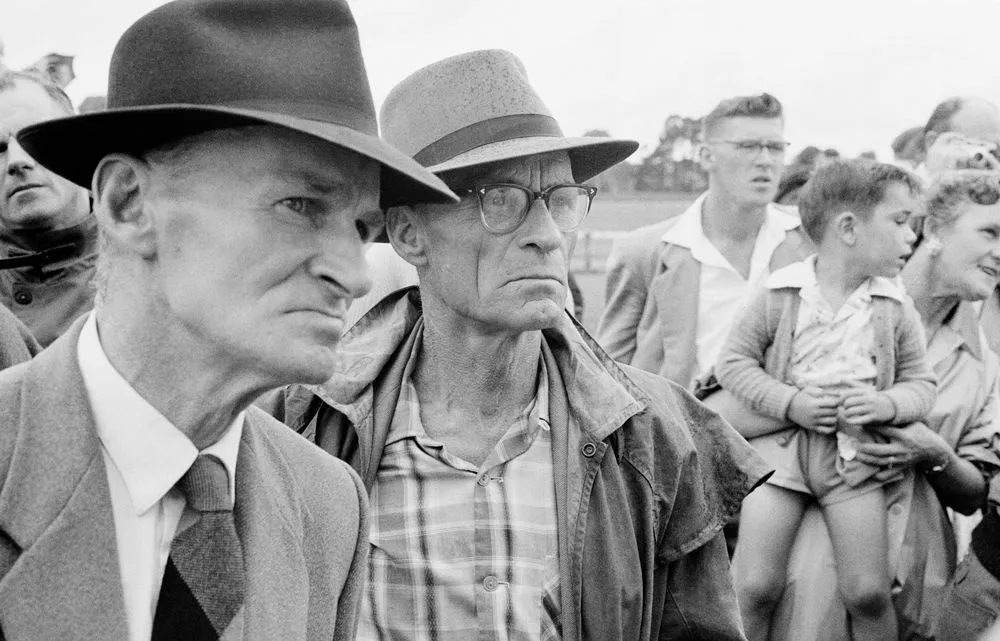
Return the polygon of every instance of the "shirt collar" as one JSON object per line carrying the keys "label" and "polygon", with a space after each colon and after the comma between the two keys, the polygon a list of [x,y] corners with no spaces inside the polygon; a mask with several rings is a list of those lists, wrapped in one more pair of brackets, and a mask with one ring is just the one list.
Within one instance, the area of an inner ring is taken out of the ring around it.
{"label": "shirt collar", "polygon": [[[702,228],[702,216],[703,206],[708,194],[707,191],[698,197],[691,206],[679,216],[677,222],[666,231],[661,240],[666,243],[685,247],[689,249],[694,249],[702,242],[709,242]],[[798,216],[773,204],[768,204],[762,233],[764,237],[773,238],[779,241],[783,240],[786,232],[796,228],[801,224]]]}
{"label": "shirt collar", "polygon": [[[791,288],[802,289],[811,287],[817,284],[815,269],[817,256],[814,254],[803,260],[786,266],[772,273],[766,283],[766,288],[773,289]],[[900,302],[904,301],[904,293],[901,283],[898,278],[892,279],[881,277],[874,277],[867,280],[868,295],[891,298]]]}
{"label": "shirt collar", "polygon": [[[82,329],[78,345],[78,359],[84,383],[92,409],[99,439],[119,472],[130,495],[135,513],[141,515],[161,500],[193,464],[199,452],[190,439],[138,393],[111,364],[101,346],[95,315],[91,312]],[[219,440],[200,453],[215,455],[227,469],[230,485],[230,496],[235,497],[235,471],[245,413],[241,412]]]}
{"label": "shirt collar", "polygon": [[[423,322],[422,317],[414,329],[417,333],[403,370],[400,393],[386,445],[408,438],[422,439],[428,437],[419,419],[419,401],[412,378],[413,370],[422,345],[422,336]],[[527,416],[532,435],[539,427],[550,428],[549,411],[549,386],[547,370],[544,359],[540,357],[539,362],[535,397],[520,416]]]}

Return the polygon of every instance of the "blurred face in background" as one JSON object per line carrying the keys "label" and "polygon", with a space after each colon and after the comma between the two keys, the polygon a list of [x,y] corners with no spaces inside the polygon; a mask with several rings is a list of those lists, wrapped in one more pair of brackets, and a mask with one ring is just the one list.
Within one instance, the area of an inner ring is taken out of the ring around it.
{"label": "blurred face in background", "polygon": [[709,187],[711,191],[723,194],[740,205],[758,205],[763,206],[772,201],[776,193],[783,168],[785,156],[784,121],[779,118],[741,117],[722,119],[714,125],[708,135],[701,155],[702,165],[709,174]]}
{"label": "blurred face in background", "polygon": [[4,170],[0,179],[0,225],[11,230],[54,230],[69,227],[83,220],[89,213],[89,202],[86,190],[43,168],[20,147],[16,140],[16,133],[23,128],[39,122],[72,115],[65,106],[59,103],[39,85],[30,81],[16,80],[13,86],[0,91],[0,166]]}

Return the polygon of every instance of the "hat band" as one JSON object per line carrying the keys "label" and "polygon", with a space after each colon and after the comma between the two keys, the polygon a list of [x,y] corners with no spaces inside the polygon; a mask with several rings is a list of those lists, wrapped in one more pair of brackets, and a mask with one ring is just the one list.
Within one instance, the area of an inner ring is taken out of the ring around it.
{"label": "hat band", "polygon": [[538,114],[519,114],[498,117],[474,123],[451,133],[426,146],[414,155],[414,159],[422,165],[427,167],[439,164],[486,144],[521,138],[536,136],[545,136],[562,137],[562,133],[555,119],[550,116]]}

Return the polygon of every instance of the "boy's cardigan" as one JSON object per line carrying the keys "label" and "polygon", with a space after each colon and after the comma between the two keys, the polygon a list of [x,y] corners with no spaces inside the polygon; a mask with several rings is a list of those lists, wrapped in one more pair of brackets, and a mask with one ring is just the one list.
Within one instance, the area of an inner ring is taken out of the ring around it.
{"label": "boy's cardigan", "polygon": [[[734,325],[720,354],[715,373],[721,386],[757,412],[781,420],[786,419],[791,399],[800,390],[787,382],[800,300],[800,287],[766,287],[756,294],[740,320]],[[896,412],[892,423],[902,425],[923,419],[933,406],[937,379],[926,358],[926,343],[920,317],[907,295],[902,301],[872,292],[874,336],[873,354],[878,372],[874,387],[890,396]]]}

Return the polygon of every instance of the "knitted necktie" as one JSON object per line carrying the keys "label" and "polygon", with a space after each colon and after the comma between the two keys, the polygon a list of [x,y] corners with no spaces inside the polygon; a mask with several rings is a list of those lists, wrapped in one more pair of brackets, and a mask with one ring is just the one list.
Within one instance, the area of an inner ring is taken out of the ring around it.
{"label": "knitted necktie", "polygon": [[244,597],[244,569],[241,545],[236,532],[229,490],[228,474],[220,460],[210,455],[199,455],[193,465],[176,486],[185,496],[188,507],[196,513],[198,521],[174,537],[165,571],[154,619],[152,641],[213,641],[219,638],[242,608]]}

